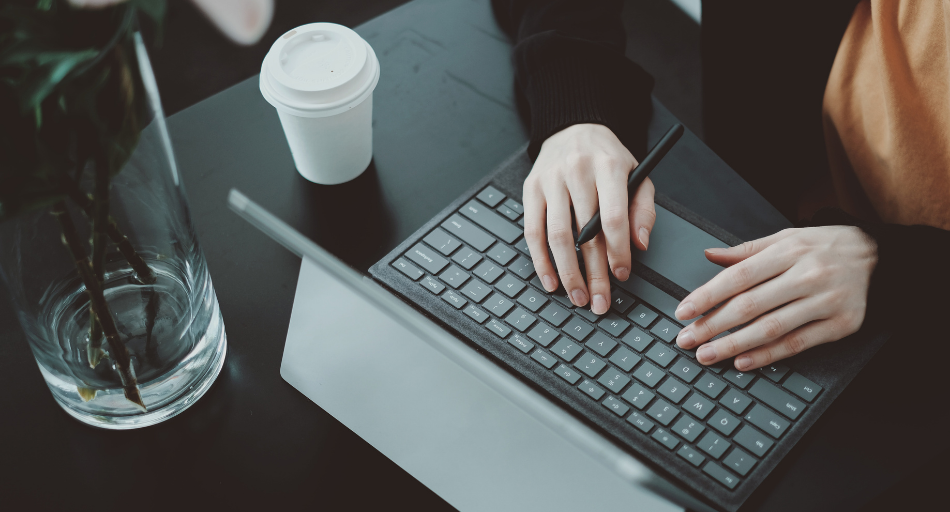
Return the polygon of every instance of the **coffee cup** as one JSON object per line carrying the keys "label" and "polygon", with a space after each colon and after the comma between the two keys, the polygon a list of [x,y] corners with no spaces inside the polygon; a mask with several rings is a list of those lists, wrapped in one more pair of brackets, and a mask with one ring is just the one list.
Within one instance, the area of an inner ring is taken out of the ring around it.
{"label": "coffee cup", "polygon": [[356,178],[367,168],[372,158],[372,94],[379,80],[379,63],[371,46],[350,28],[331,23],[311,23],[288,31],[273,44],[263,62],[260,77],[260,88],[264,97],[277,111],[298,172],[309,181],[321,184],[340,184]]}

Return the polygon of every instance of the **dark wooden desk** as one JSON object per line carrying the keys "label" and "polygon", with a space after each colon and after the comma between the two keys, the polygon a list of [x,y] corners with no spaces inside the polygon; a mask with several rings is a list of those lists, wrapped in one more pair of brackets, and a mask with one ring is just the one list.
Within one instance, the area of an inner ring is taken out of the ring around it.
{"label": "dark wooden desk", "polygon": [[[228,210],[224,199],[230,187],[237,187],[356,268],[364,270],[527,140],[515,108],[509,41],[497,30],[486,1],[416,1],[358,27],[381,60],[381,79],[374,98],[375,158],[372,168],[354,182],[329,188],[308,183],[296,173],[275,112],[261,97],[254,77],[169,118],[169,125],[196,224],[224,316],[230,347],[225,369],[210,392],[185,413],[161,425],[134,432],[103,432],[74,422],[54,404],[4,296],[0,300],[0,388],[0,500],[34,508],[107,511],[202,507],[247,509],[304,506],[326,509],[366,510],[410,506],[416,510],[450,510],[450,506],[283,381],[278,373],[300,261]],[[695,137],[688,133],[653,176],[659,190],[745,239],[763,236],[788,225],[785,220]],[[773,511],[798,503],[787,499],[830,478],[825,471],[812,475],[815,465],[854,458],[849,448],[828,455],[827,445],[841,447],[832,433],[823,436],[792,466],[767,502]],[[674,120],[658,103],[651,131],[655,140]],[[882,483],[876,479],[859,490]]]}

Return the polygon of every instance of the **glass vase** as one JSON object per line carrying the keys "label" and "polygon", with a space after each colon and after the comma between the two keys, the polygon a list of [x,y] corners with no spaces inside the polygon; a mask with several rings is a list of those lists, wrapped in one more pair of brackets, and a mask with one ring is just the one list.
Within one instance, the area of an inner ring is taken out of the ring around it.
{"label": "glass vase", "polygon": [[[119,172],[112,175],[105,195],[97,196],[102,161],[91,161],[73,173],[76,183],[64,187],[64,199],[49,206],[24,213],[0,223],[0,272],[42,375],[56,400],[68,414],[85,423],[108,429],[130,429],[151,425],[175,416],[203,396],[220,372],[226,355],[226,335],[216,296],[190,215],[184,189],[176,165],[150,64],[140,35],[136,32],[107,50],[126,59],[128,65],[114,71],[138,102],[134,148]],[[107,197],[108,222],[94,224],[100,203],[94,197]]]}

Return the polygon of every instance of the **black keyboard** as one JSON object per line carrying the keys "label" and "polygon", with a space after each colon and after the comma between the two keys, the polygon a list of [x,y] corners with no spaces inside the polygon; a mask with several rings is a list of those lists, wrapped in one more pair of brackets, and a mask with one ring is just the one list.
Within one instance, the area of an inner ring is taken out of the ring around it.
{"label": "black keyboard", "polygon": [[[672,315],[679,301],[633,273],[627,282],[613,281],[611,311],[599,317],[588,309],[574,307],[563,290],[547,294],[537,277],[523,235],[523,206],[490,185],[431,228],[388,263],[410,281],[448,304],[456,317],[444,319],[449,326],[472,321],[493,336],[497,343],[508,343],[527,361],[565,381],[574,392],[623,420],[622,427],[630,430],[624,438],[643,436],[666,451],[665,457],[682,459],[698,478],[707,478],[731,491],[756,472],[757,467],[822,392],[822,387],[780,363],[752,372],[737,372],[729,363],[706,367],[696,362],[695,351],[681,350],[674,342],[682,324]],[[565,404],[579,414],[590,416],[580,408]]]}

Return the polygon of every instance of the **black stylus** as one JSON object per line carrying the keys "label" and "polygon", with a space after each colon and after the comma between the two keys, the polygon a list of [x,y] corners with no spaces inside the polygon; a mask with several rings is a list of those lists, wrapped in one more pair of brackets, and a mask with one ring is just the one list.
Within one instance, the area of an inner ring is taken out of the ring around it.
{"label": "black stylus", "polygon": [[[631,173],[628,178],[628,197],[632,197],[644,180],[684,133],[683,124],[675,123],[670,129],[650,151],[644,159]],[[600,212],[598,211],[590,221],[580,231],[576,244],[577,248],[593,239],[602,230]]]}

